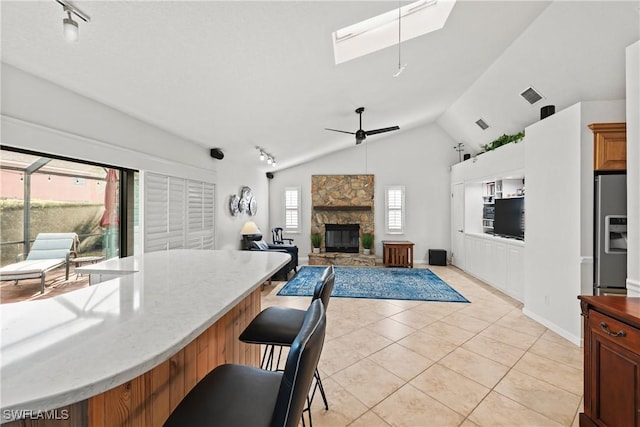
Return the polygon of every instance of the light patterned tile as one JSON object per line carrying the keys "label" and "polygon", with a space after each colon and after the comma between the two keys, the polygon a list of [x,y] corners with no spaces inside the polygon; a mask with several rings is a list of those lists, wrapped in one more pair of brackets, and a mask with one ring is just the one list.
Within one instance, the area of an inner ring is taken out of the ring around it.
{"label": "light patterned tile", "polygon": [[[467,304],[411,301],[332,298],[327,313],[327,333],[319,368],[328,395],[330,410],[325,412],[319,396],[313,403],[314,426],[378,426],[399,425],[451,427],[538,426],[548,427],[559,424],[577,426],[577,416],[583,403],[576,405],[574,399],[582,398],[582,350],[522,314],[522,304],[455,268],[439,267],[437,274],[473,303]],[[275,296],[285,282],[280,282],[263,289],[263,308],[272,305],[307,309],[310,297],[287,297]],[[516,401],[529,402],[539,391],[548,389],[563,397],[556,399],[547,407],[534,409]],[[524,376],[533,377],[534,388],[530,390],[516,380]],[[514,398],[502,395],[495,390],[484,393],[493,387],[497,387]],[[437,417],[444,413],[454,416],[443,421]],[[447,340],[447,331],[456,331]]]}
{"label": "light patterned tile", "polygon": [[355,331],[337,338],[336,341],[365,357],[393,343],[391,340],[373,331],[366,328],[362,328]]}
{"label": "light patterned tile", "polygon": [[475,336],[474,338],[469,340],[462,345],[462,348],[466,349],[507,366],[512,366],[522,357],[525,352],[526,351],[483,336]]}
{"label": "light patterned tile", "polygon": [[580,401],[580,397],[518,371],[512,369],[499,383],[494,390],[499,393],[539,413],[544,413],[547,417],[552,419],[563,425],[570,425],[574,417]]}
{"label": "light patterned tile", "polygon": [[[403,385],[404,381],[379,365],[367,359],[364,359],[333,375],[332,378],[362,402],[370,409]],[[376,386],[371,386],[373,382]]]}
{"label": "light patterned tile", "polygon": [[364,414],[353,422],[354,423],[349,424],[349,427],[387,427],[390,425],[377,415],[371,410],[370,410]]}
{"label": "light patterned tile", "polygon": [[546,427],[561,426],[561,424],[518,403],[504,396],[492,391],[469,416],[468,419],[479,426],[494,427],[534,426],[541,427]]}
{"label": "light patterned tile", "polygon": [[407,336],[416,331],[416,329],[403,323],[397,321],[390,318],[386,318],[379,321],[365,326],[369,329],[393,341],[399,340]]}
{"label": "light patterned tile", "polygon": [[421,329],[425,333],[444,339],[456,345],[461,345],[473,337],[474,333],[441,321],[437,321]]}
{"label": "light patterned tile", "polygon": [[406,310],[390,317],[392,319],[414,328],[419,329],[428,325],[438,320],[438,317],[433,317],[417,311]]}
{"label": "light patterned tile", "polygon": [[364,358],[365,357],[335,339],[331,340],[325,341],[318,366],[320,370],[328,375],[331,375],[350,366]]}
{"label": "light patterned tile", "polygon": [[457,312],[452,314],[441,319],[442,322],[456,326],[474,333],[478,333],[486,328],[491,325],[491,323],[474,317]]}
{"label": "light patterned tile", "polygon": [[368,359],[373,361],[406,381],[414,377],[426,369],[434,363],[433,361],[416,353],[409,349],[398,344],[393,344],[369,356]]}
{"label": "light patterned tile", "polygon": [[440,364],[445,366],[487,387],[492,387],[499,382],[509,369],[507,366],[500,364],[485,357],[461,348],[458,348],[452,352],[441,360]]}
{"label": "light patterned tile", "polygon": [[535,337],[539,337],[547,331],[547,328],[523,314],[520,310],[514,310],[509,313],[497,321],[496,324],[513,330],[531,335]]}
{"label": "light patterned tile", "polygon": [[481,332],[480,335],[481,335],[524,350],[528,350],[537,339],[536,337],[523,333],[495,324],[493,324]]}
{"label": "light patterned tile", "polygon": [[433,336],[421,331],[416,331],[416,332],[404,338],[397,343],[431,360],[436,361],[453,351],[456,347],[456,345],[444,339]]}
{"label": "light patterned tile", "polygon": [[313,425],[317,427],[330,426],[344,426],[348,425],[368,411],[368,408],[354,396],[337,383],[334,379],[323,379],[323,384],[329,405],[329,410],[325,410],[323,401],[319,392],[316,392],[312,405],[312,419]]}
{"label": "light patterned tile", "polygon": [[569,346],[561,344],[558,344],[552,341],[540,339],[531,347],[530,352],[578,369],[582,368],[583,364],[583,350],[577,346]]}
{"label": "light patterned tile", "polygon": [[435,364],[409,382],[410,384],[462,415],[467,416],[488,393],[490,389],[466,377],[439,364]]}
{"label": "light patterned tile", "polygon": [[464,417],[432,398],[426,395],[411,385],[405,385],[382,402],[372,409],[375,413],[392,426],[423,426],[427,425],[434,426],[457,426],[463,421]]}
{"label": "light patterned tile", "polygon": [[576,395],[583,395],[583,371],[573,367],[558,363],[545,357],[529,352],[528,351],[514,367],[514,369],[563,389]]}

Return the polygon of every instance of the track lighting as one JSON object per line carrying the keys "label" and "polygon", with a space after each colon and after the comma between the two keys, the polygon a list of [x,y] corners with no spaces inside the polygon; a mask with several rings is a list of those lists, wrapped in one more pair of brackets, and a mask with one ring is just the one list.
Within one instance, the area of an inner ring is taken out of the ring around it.
{"label": "track lighting", "polygon": [[260,147],[256,146],[255,148],[259,151],[259,157],[260,161],[265,161],[266,159],[267,164],[273,166],[274,168],[276,164],[276,160],[274,156],[264,151],[264,149]]}
{"label": "track lighting", "polygon": [[58,3],[63,6],[63,10],[67,15],[67,17],[63,19],[63,34],[66,41],[73,42],[77,42],[79,39],[79,27],[77,22],[73,18],[72,14],[86,22],[90,22],[90,17],[68,1],[64,0],[54,0]]}

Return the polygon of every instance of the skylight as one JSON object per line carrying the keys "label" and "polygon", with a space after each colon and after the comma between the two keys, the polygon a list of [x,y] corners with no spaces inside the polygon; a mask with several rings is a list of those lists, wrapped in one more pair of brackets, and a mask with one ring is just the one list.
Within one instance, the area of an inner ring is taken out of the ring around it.
{"label": "skylight", "polygon": [[[398,8],[385,13],[338,30],[332,34],[334,49],[335,63],[337,64],[398,44]],[[443,28],[457,0],[420,0],[400,8],[401,26],[401,41],[405,41]]]}

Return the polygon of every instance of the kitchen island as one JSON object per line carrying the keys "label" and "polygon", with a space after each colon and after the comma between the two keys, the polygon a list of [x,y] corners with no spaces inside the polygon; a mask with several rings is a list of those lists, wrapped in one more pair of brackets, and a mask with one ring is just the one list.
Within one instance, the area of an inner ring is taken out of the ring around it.
{"label": "kitchen island", "polygon": [[110,274],[117,274],[118,262],[123,265],[121,277],[47,299],[0,305],[2,328],[0,347],[1,363],[0,367],[2,422],[28,417],[31,425],[80,426],[161,425],[187,392],[214,367],[229,362],[258,365],[260,347],[240,343],[237,337],[260,310],[260,285],[289,261],[289,254],[273,252],[218,250],[171,250],[108,261]]}

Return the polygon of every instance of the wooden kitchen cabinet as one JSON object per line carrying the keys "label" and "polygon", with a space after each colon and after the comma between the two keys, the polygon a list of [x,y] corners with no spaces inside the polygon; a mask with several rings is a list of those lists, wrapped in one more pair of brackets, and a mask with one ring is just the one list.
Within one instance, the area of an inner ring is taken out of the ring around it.
{"label": "wooden kitchen cabinet", "polygon": [[579,296],[584,324],[584,413],[580,413],[580,426],[621,427],[640,427],[640,298],[630,298],[614,296]]}
{"label": "wooden kitchen cabinet", "polygon": [[594,170],[599,171],[626,171],[626,123],[594,123],[589,125],[594,134]]}

